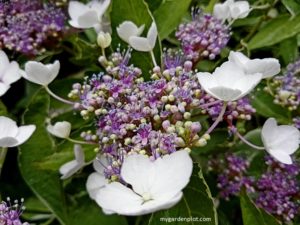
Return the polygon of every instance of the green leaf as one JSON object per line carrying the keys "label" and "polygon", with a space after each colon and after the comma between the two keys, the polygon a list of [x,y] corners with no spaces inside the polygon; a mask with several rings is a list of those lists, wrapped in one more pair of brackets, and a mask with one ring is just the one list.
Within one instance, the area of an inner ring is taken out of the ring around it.
{"label": "green leaf", "polygon": [[46,171],[39,168],[38,164],[50,155],[54,153],[54,148],[53,143],[46,130],[45,125],[45,120],[48,116],[49,104],[50,104],[48,95],[44,89],[39,89],[33,97],[26,111],[25,111],[23,120],[25,124],[36,124],[36,130],[30,139],[20,147],[19,166],[24,179],[28,185],[41,201],[54,213],[61,224],[69,224],[67,220],[66,208],[64,198],[62,192],[62,187],[58,172]]}
{"label": "green leaf", "polygon": [[269,94],[260,88],[256,92],[251,98],[251,102],[252,106],[256,109],[257,113],[263,116],[268,117],[273,117],[277,119],[280,123],[286,124],[290,123],[290,118],[288,110],[274,103],[273,102],[273,97]]}
{"label": "green leaf", "polygon": [[300,1],[298,0],[281,0],[282,3],[290,13],[293,17],[294,16],[300,13]]}
{"label": "green leaf", "polygon": [[290,62],[294,62],[299,57],[298,46],[297,39],[296,37],[292,37],[292,38],[287,39],[281,42],[280,45],[280,51],[279,49],[280,54],[282,57],[285,64],[286,65],[290,63]]}
{"label": "green leaf", "polygon": [[252,38],[248,44],[249,49],[255,49],[274,45],[286,39],[294,36],[300,32],[300,14],[295,17],[291,19],[289,15],[284,15],[276,18],[272,20],[267,24]]}
{"label": "green leaf", "polygon": [[279,225],[280,223],[272,216],[268,214],[262,209],[258,209],[245,192],[245,190],[241,195],[240,202],[242,211],[243,223],[245,225],[252,225],[256,224],[263,225]]}
{"label": "green leaf", "polygon": [[145,0],[145,1],[148,5],[148,6],[152,13],[153,12],[160,6],[160,5],[164,0]]}
{"label": "green leaf", "polygon": [[[132,21],[134,23],[138,26],[145,25],[145,28],[142,36],[146,36],[149,29],[153,20],[153,16],[150,11],[147,4],[142,0],[113,0],[112,2],[111,21],[113,33],[112,40],[112,45],[113,49],[116,49],[120,43],[124,43],[118,36],[116,32],[116,28],[123,22],[126,20]],[[153,67],[153,63],[150,54],[147,52],[140,52],[133,50],[130,62],[136,66],[142,69],[144,77],[148,80],[150,76],[149,71],[152,71]],[[161,45],[158,37],[154,51],[155,57],[158,64],[160,64],[161,60]],[[122,46],[125,48],[129,45],[127,43]]]}
{"label": "green leaf", "polygon": [[[177,217],[190,219],[193,218],[210,218],[210,221],[205,221],[205,224],[210,225],[214,225],[218,223],[217,214],[209,188],[204,178],[199,164],[194,164],[193,173],[189,184],[184,190],[184,194],[182,199],[177,205],[170,209],[153,213],[150,218],[148,225],[157,225],[162,224],[161,218],[177,218]],[[183,224],[183,221],[175,221],[171,224],[178,225]],[[193,225],[195,224],[199,224],[199,221],[189,221],[189,224]]]}
{"label": "green leaf", "polygon": [[0,116],[3,115],[7,115],[7,111],[6,107],[0,99]]}
{"label": "green leaf", "polygon": [[167,0],[162,3],[158,9],[154,11],[154,17],[157,24],[159,35],[161,39],[162,40],[166,38],[178,25],[181,22],[182,18],[186,13],[188,9],[191,2],[191,0]]}

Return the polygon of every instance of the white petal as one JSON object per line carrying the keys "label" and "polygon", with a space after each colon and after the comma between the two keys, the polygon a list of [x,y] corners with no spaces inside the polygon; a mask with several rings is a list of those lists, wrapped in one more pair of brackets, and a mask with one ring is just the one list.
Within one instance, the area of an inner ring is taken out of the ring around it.
{"label": "white petal", "polygon": [[158,33],[157,31],[157,27],[155,23],[156,22],[152,22],[151,26],[148,31],[147,36],[148,41],[150,46],[151,46],[151,48],[152,50],[155,46],[156,41]]}
{"label": "white petal", "polygon": [[9,60],[5,52],[1,50],[0,51],[0,77],[1,79],[3,75],[4,73],[4,72],[9,64]]}
{"label": "white petal", "polygon": [[292,164],[292,159],[289,154],[285,153],[286,152],[276,151],[271,151],[273,152],[269,152],[272,157],[273,157],[280,162],[286,164]]}
{"label": "white petal", "polygon": [[214,97],[220,100],[227,101],[234,101],[238,99],[242,94],[243,93],[239,90],[220,86],[218,87],[209,88],[207,91],[206,89],[207,93],[208,93]]}
{"label": "white petal", "polygon": [[161,158],[157,159],[154,163],[154,167],[156,171],[156,175],[150,191],[151,194],[155,200],[166,199],[167,201],[180,193],[183,188],[187,185],[190,179],[192,172],[193,164],[192,160],[187,151],[183,150],[172,153],[171,155],[166,155]]}
{"label": "white petal", "polygon": [[15,82],[21,78],[21,76],[19,66],[17,62],[14,61],[10,63],[6,69],[2,78],[3,82],[7,84],[10,84]]}
{"label": "white petal", "polygon": [[104,187],[107,183],[108,185],[107,181],[104,176],[96,172],[95,172],[90,175],[89,176],[86,183],[86,188],[88,192],[91,199],[95,199],[96,195],[100,189]]}
{"label": "white petal", "polygon": [[96,171],[100,174],[104,176],[104,170],[109,164],[107,158],[105,156],[101,155],[101,156],[93,161],[93,166],[95,170]]}
{"label": "white petal", "polygon": [[77,20],[77,19],[80,15],[88,10],[88,7],[82,3],[77,1],[70,1],[68,7],[68,12],[72,20],[78,21]]}
{"label": "white petal", "polygon": [[239,1],[229,6],[230,14],[233,19],[244,18],[249,14],[250,10],[250,6],[248,2],[249,1]]}
{"label": "white petal", "polygon": [[227,5],[218,3],[219,4],[215,4],[213,11],[213,16],[217,18],[218,19],[223,20],[230,19],[230,14],[229,9]]}
{"label": "white petal", "polygon": [[247,71],[249,73],[262,73],[263,77],[264,78],[268,78],[273,76],[279,73],[280,71],[280,64],[278,60],[273,58],[267,58],[263,59],[255,59],[248,61],[246,65]]}
{"label": "white petal", "polygon": [[100,189],[96,195],[96,199],[95,199],[98,205],[102,207],[106,211],[111,212],[109,213],[114,212],[123,215],[138,215],[142,210],[142,198],[136,194],[130,189],[126,187],[118,182],[113,182]]}
{"label": "white petal", "polygon": [[82,148],[81,146],[82,145],[76,144],[74,146],[74,153],[76,161],[80,164],[84,164],[85,160],[85,156]]}
{"label": "white petal", "polygon": [[233,63],[234,63],[240,67],[240,68],[244,69],[245,66],[248,61],[250,61],[250,59],[242,53],[240,52],[238,52],[230,51],[230,53],[228,57],[228,60]]}
{"label": "white petal", "polygon": [[28,80],[34,83],[36,83],[45,86],[52,82],[58,74],[60,66],[59,60],[58,62],[57,60],[52,64],[45,65],[39,62],[31,61],[27,62],[25,65],[25,74],[23,74],[23,77]]}
{"label": "white petal", "polygon": [[275,119],[273,118],[269,118],[264,124],[262,128],[261,134],[262,140],[266,149],[268,149],[268,143],[272,143],[272,142],[277,135],[277,123]]}
{"label": "white petal", "polygon": [[0,138],[9,137],[11,137],[15,138],[17,136],[18,132],[18,127],[16,123],[16,122],[9,118],[4,116],[0,116]]}
{"label": "white petal", "polygon": [[100,23],[97,12],[94,10],[90,10],[86,12],[77,17],[77,22],[79,26],[79,28],[90,28],[94,26],[95,24]]}
{"label": "white petal", "polygon": [[7,84],[0,82],[0,97],[6,93],[11,86]]}
{"label": "white petal", "polygon": [[277,146],[276,148],[288,154],[292,154],[299,148],[300,134],[299,130],[296,127],[287,125],[279,125],[277,129],[277,133],[280,134],[276,138],[273,144],[273,146]]}
{"label": "white petal", "polygon": [[142,32],[144,28],[144,25],[143,25],[139,28],[131,21],[124,21],[124,22],[120,24],[117,28],[117,32],[120,38],[127,43],[129,43],[129,38],[132,36],[139,36]]}
{"label": "white petal", "polygon": [[134,154],[136,155],[131,155],[126,158],[125,159],[122,165],[121,172],[121,177],[128,183],[132,185],[133,190],[137,193],[141,195],[147,192],[149,192],[154,180],[155,175],[156,177],[155,171],[154,164],[147,156],[138,154]]}
{"label": "white petal", "polygon": [[99,18],[101,18],[105,12],[108,8],[110,4],[110,0],[104,0],[100,2],[98,1],[93,1],[91,5],[91,7],[97,11],[98,17]]}
{"label": "white petal", "polygon": [[66,179],[70,177],[82,168],[82,165],[78,164],[79,163],[75,160],[71,160],[73,161],[70,161],[64,164],[60,167],[59,172],[62,174],[61,179]]}
{"label": "white petal", "polygon": [[15,138],[11,137],[4,137],[0,138],[0,147],[12,147],[18,145],[18,142]]}
{"label": "white petal", "polygon": [[147,39],[143,37],[139,37],[133,36],[129,38],[129,43],[132,48],[138,51],[147,52],[152,51],[152,47],[149,42],[148,39]]}
{"label": "white petal", "polygon": [[236,99],[238,99],[243,97],[252,91],[255,87],[261,80],[262,79],[262,75],[261,73],[258,73],[254,74],[250,74],[245,76],[240,79],[239,79],[234,82],[232,87],[241,91],[241,95]]}
{"label": "white petal", "polygon": [[36,129],[36,126],[34,125],[27,125],[23,126],[20,126],[18,129],[18,133],[15,137],[18,142],[16,145],[12,146],[10,147],[12,147],[23,144],[24,142],[28,140]]}
{"label": "white petal", "polygon": [[61,121],[63,122],[58,122],[54,124],[56,125],[50,125],[50,123],[47,127],[48,132],[55,136],[62,138],[68,138],[70,134],[71,129],[71,125],[70,123],[66,121]]}

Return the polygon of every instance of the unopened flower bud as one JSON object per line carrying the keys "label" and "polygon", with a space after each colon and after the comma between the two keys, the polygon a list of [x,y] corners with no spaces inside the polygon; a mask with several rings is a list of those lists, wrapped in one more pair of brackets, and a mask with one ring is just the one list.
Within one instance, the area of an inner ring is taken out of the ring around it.
{"label": "unopened flower bud", "polygon": [[111,35],[109,33],[105,33],[102,31],[101,30],[98,34],[97,39],[97,43],[100,47],[104,49],[104,48],[108,48],[106,47],[110,46],[111,42],[112,38],[111,40]]}
{"label": "unopened flower bud", "polygon": [[200,138],[195,144],[196,147],[202,147],[206,145],[207,143],[206,139],[202,138]]}

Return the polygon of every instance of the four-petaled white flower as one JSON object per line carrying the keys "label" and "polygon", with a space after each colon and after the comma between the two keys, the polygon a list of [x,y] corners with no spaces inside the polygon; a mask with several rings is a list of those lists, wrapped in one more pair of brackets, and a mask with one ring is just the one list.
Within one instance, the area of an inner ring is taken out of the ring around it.
{"label": "four-petaled white flower", "polygon": [[231,51],[228,58],[230,62],[234,63],[238,66],[243,69],[246,74],[262,73],[262,78],[268,78],[273,76],[279,73],[280,71],[280,64],[278,60],[274,58],[254,59],[250,59],[242,53],[240,52],[235,52]]}
{"label": "four-petaled white flower", "polygon": [[292,164],[292,160],[290,155],[294,153],[298,149],[299,145],[300,138],[300,134],[299,130],[295,127],[286,125],[282,125],[278,126],[276,120],[273,118],[269,118],[263,126],[261,134],[262,139],[265,148],[268,153],[273,157],[280,162],[287,164]]}
{"label": "four-petaled white flower", "polygon": [[93,173],[89,175],[89,176],[86,183],[86,188],[88,192],[91,199],[95,199],[96,195],[101,188],[108,184],[107,180],[104,175],[104,169],[108,166],[108,162],[106,158],[102,155],[102,156],[98,158],[98,156],[93,162],[93,166],[96,172]]}
{"label": "four-petaled white flower", "polygon": [[150,52],[154,49],[158,33],[157,28],[155,22],[152,22],[151,26],[148,31],[147,36],[148,37],[144,37],[134,36],[129,37],[129,43],[132,48],[138,51],[146,52]]}
{"label": "four-petaled white flower", "polygon": [[124,22],[120,24],[117,28],[117,32],[120,38],[124,41],[129,44],[129,38],[133,36],[140,36],[142,33],[144,29],[144,24],[139,27],[131,21],[124,21]]}
{"label": "four-petaled white flower", "polygon": [[131,155],[125,158],[121,170],[121,177],[126,183],[130,184],[132,188],[130,188],[118,182],[112,182],[99,190],[95,197],[96,202],[103,208],[105,213],[110,214],[115,213],[123,215],[141,215],[172,207],[179,202],[183,194],[182,189],[188,184],[192,171],[193,163],[187,151],[182,150],[171,154],[172,155],[166,155],[153,161],[148,157],[144,155]]}
{"label": "four-petaled white flower", "polygon": [[102,19],[102,17],[109,6],[110,2],[110,0],[99,1],[97,0],[93,0],[87,4],[86,5],[78,1],[70,1],[68,8],[68,11],[71,18],[71,20],[69,20],[70,25],[76,28],[89,28],[94,27],[100,24]]}
{"label": "four-petaled white flower", "polygon": [[63,122],[57,122],[53,125],[49,124],[47,127],[47,131],[53,135],[60,138],[69,138],[69,137],[71,130],[71,125],[70,123],[66,121],[61,121]]}
{"label": "four-petaled white flower", "polygon": [[55,79],[59,72],[60,67],[60,63],[57,59],[53,64],[47,64],[45,65],[39,62],[33,61],[28,61],[25,65],[25,72],[22,74],[23,78],[27,79],[27,80],[32,82],[43,86],[47,86],[49,84]]}
{"label": "four-petaled white flower", "polygon": [[60,167],[59,172],[62,174],[61,179],[66,179],[70,177],[78,171],[85,166],[85,158],[84,153],[82,149],[81,145],[77,144],[74,145],[74,150],[75,160],[70,161],[64,164]]}
{"label": "four-petaled white flower", "polygon": [[223,3],[219,3],[215,4],[213,11],[213,13],[214,17],[215,17],[222,20],[233,20],[247,17],[250,11],[250,6],[248,2],[249,1],[239,1],[235,2],[234,0],[228,0]]}
{"label": "four-petaled white flower", "polygon": [[235,64],[231,62],[225,62],[219,67],[211,74],[207,72],[201,72],[197,73],[198,79],[203,89],[208,93],[214,97],[220,100],[227,101],[234,101],[239,99],[243,97],[249,93],[260,81],[262,77],[262,73],[255,73],[250,75],[245,73],[242,69]]}
{"label": "four-petaled white flower", "polygon": [[18,63],[14,61],[10,62],[5,52],[1,50],[0,51],[0,96],[4,95],[10,87],[10,83],[11,84],[15,82],[21,78],[21,75]]}
{"label": "four-petaled white flower", "polygon": [[4,116],[0,116],[0,147],[14,147],[22,144],[29,139],[31,135],[32,135],[36,128],[36,126],[34,125],[27,125],[18,127],[16,123],[16,122],[9,118]]}

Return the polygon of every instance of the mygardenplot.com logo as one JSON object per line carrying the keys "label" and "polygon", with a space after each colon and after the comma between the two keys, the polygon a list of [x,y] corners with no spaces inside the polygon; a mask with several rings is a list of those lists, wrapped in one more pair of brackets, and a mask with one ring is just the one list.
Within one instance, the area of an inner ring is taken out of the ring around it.
{"label": "mygardenplot.com logo", "polygon": [[187,222],[185,223],[194,222],[203,222],[203,223],[207,222],[211,222],[211,218],[209,217],[161,217],[160,220],[160,222],[172,223],[173,222]]}

